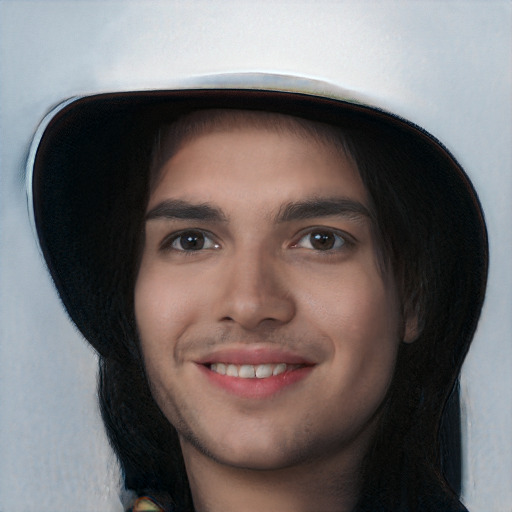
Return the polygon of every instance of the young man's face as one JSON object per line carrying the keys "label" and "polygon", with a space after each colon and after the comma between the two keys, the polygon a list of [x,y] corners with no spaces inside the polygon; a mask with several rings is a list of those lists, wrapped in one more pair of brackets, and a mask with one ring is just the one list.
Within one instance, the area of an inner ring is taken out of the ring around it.
{"label": "young man's face", "polygon": [[135,292],[135,310],[146,368],[158,406],[179,432],[185,459],[193,453],[236,468],[275,469],[336,457],[366,446],[392,377],[403,325],[393,277],[381,273],[371,224],[367,194],[353,162],[331,147],[287,132],[278,133],[257,127],[204,134],[187,142],[162,166],[160,178],[150,197],[147,213],[145,244]]}

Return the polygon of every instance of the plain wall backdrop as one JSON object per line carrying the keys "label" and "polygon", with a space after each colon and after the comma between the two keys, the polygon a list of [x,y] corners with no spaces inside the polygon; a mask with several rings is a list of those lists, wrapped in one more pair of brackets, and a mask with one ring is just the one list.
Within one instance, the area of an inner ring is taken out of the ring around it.
{"label": "plain wall backdrop", "polygon": [[163,88],[192,75],[238,71],[264,71],[304,75],[331,82],[373,98],[374,102],[423,126],[445,143],[469,174],[481,198],[489,227],[491,259],[488,293],[478,332],[464,367],[461,383],[463,442],[463,500],[472,512],[510,512],[512,508],[512,259],[512,85],[512,3],[507,0],[468,1],[264,0],[162,1],[0,0],[0,511],[46,512],[121,511],[118,468],[104,437],[95,399],[96,357],[64,313],[41,258],[28,218],[24,185],[25,162],[30,141],[39,122],[52,107],[70,96],[106,91]]}

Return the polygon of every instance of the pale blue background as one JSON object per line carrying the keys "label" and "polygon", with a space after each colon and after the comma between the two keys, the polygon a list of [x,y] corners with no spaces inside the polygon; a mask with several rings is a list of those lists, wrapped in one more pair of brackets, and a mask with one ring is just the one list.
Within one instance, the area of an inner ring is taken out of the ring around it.
{"label": "pale blue background", "polygon": [[121,511],[116,463],[107,446],[95,402],[95,356],[74,329],[63,312],[44,267],[28,221],[24,185],[24,164],[30,140],[40,120],[51,107],[70,96],[101,91],[165,87],[189,75],[233,71],[268,71],[306,75],[359,91],[379,104],[417,122],[440,138],[466,168],[479,192],[489,225],[491,252],[489,292],[478,333],[464,369],[462,383],[464,451],[464,501],[472,512],[511,512],[512,505],[512,271],[512,155],[511,58],[512,6],[511,1],[341,1],[220,0],[216,1],[0,1],[0,511],[46,512]]}

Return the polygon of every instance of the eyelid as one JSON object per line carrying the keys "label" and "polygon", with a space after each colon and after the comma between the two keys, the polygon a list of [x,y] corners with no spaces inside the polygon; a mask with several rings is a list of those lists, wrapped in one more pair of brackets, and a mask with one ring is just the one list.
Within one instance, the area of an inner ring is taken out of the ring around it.
{"label": "eyelid", "polygon": [[[210,232],[206,230],[198,228],[187,228],[177,231],[173,232],[164,237],[164,239],[160,242],[159,247],[159,251],[174,251],[180,253],[191,253],[220,248],[220,245],[217,240],[215,236]],[[204,247],[200,249],[192,250],[178,249],[180,248],[173,247],[173,245],[182,235],[188,233],[195,233],[202,234],[204,238],[209,240],[213,243],[213,247]]]}
{"label": "eyelid", "polygon": [[313,247],[307,249],[313,250],[319,252],[335,252],[354,245],[357,239],[345,231],[331,227],[321,226],[313,226],[300,231],[294,238],[294,241],[291,246],[293,248],[302,248],[298,244],[306,237],[317,232],[329,233],[334,235],[343,241],[342,246],[324,250],[316,249]]}

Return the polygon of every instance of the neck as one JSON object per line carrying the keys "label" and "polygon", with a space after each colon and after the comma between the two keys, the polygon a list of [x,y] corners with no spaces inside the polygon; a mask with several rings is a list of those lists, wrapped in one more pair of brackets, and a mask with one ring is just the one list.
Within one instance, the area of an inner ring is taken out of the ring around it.
{"label": "neck", "polygon": [[182,447],[196,512],[251,512],[255,511],[306,512],[349,512],[353,510],[358,498],[360,487],[360,469],[363,457],[351,455],[342,457],[338,454],[331,459],[318,461],[311,461],[284,468],[268,470],[254,470],[230,466],[217,461],[203,454],[187,442],[182,440]]}

